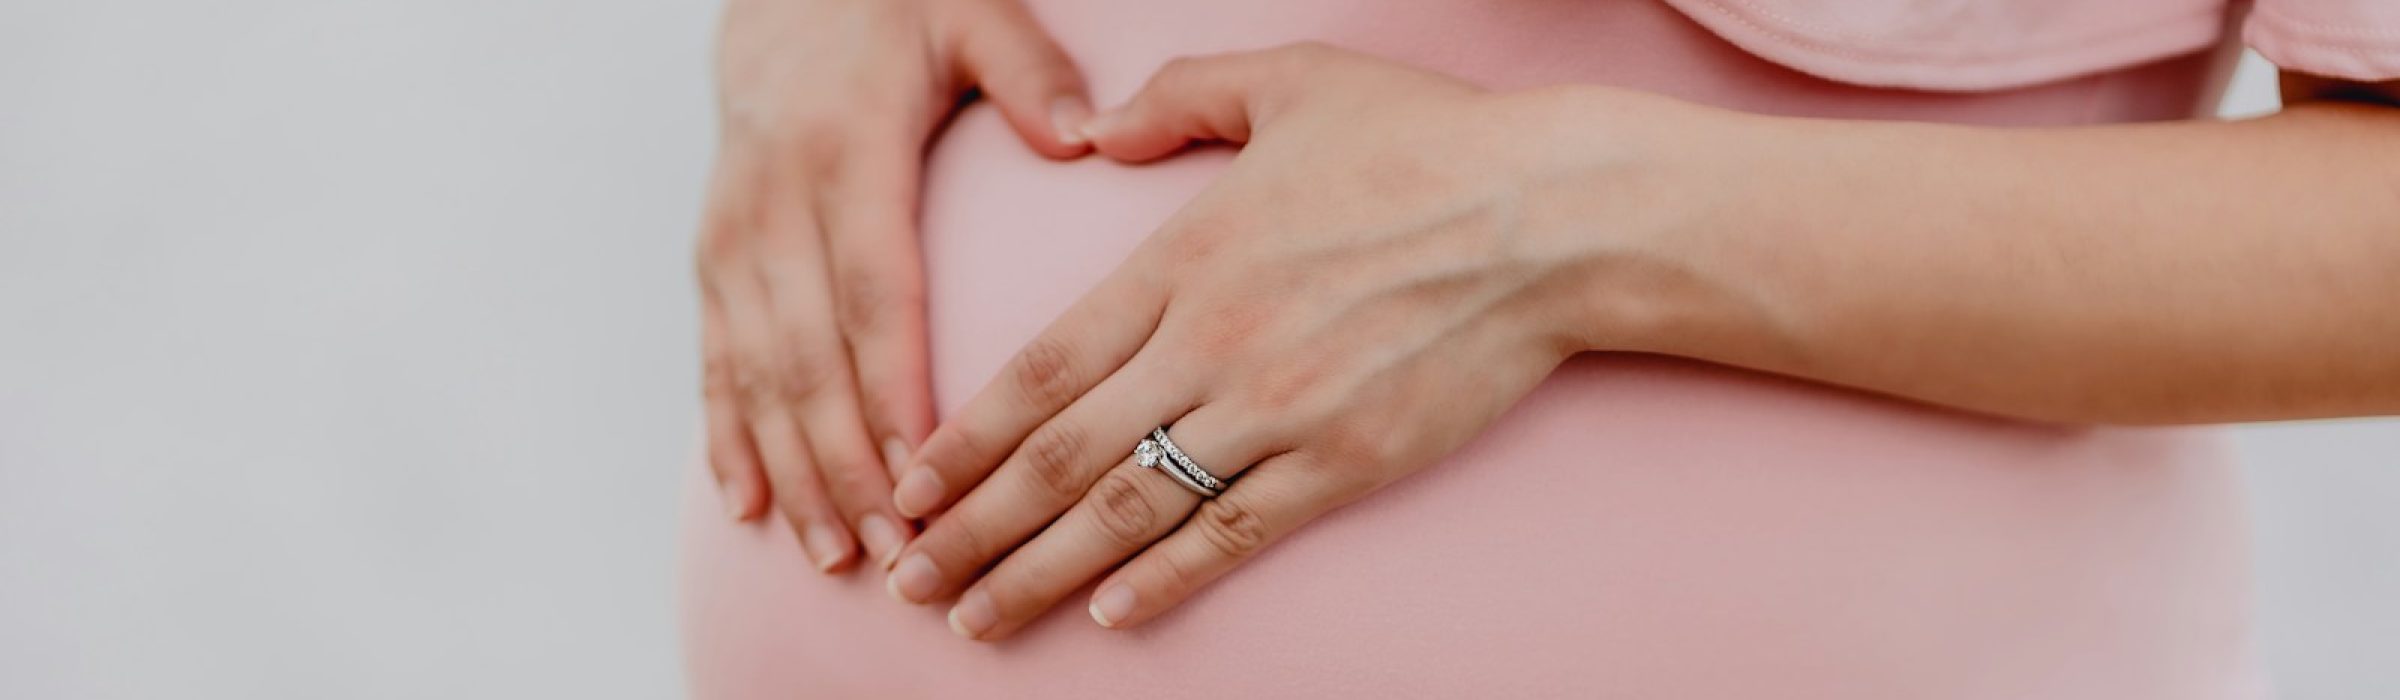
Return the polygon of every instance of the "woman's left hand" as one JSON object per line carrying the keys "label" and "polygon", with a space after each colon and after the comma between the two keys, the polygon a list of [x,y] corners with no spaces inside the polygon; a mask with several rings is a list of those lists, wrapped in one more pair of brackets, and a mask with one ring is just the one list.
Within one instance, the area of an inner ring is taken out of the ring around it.
{"label": "woman's left hand", "polygon": [[[931,436],[894,494],[903,514],[926,515],[957,499],[898,559],[888,585],[904,601],[929,602],[965,588],[948,619],[959,634],[981,640],[1006,635],[1104,573],[1088,610],[1105,627],[1126,627],[1159,615],[1308,520],[1433,463],[1471,438],[1586,343],[1576,333],[1590,257],[1565,254],[1540,229],[1559,217],[1528,194],[1593,172],[1559,166],[1538,93],[1496,94],[1448,77],[1314,44],[1171,62],[1127,105],[1098,119],[1087,133],[1100,153],[1123,160],[1148,161],[1202,139],[1248,143],[1223,177],[1168,221],[1119,268],[1032,341],[993,382]],[[1154,426],[1170,425],[1172,439],[1196,462],[1232,484],[1208,500],[1135,463],[1129,454]],[[1618,199],[1641,196],[1639,179],[1611,166]],[[1589,114],[1575,128],[1608,128]]]}

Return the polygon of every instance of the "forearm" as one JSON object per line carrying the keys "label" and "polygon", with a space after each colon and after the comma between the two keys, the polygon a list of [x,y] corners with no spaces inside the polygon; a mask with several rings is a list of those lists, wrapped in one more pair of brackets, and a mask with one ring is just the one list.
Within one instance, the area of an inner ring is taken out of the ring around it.
{"label": "forearm", "polygon": [[2295,418],[2400,412],[2400,109],[2312,106],[2253,121],[2171,123],[2062,129],[2016,129],[1732,117],[1693,157],[1715,165],[1684,168],[1711,177],[1694,216],[1638,243],[1648,268],[1675,271],[1589,285],[1582,294],[1650,295],[1635,322],[1591,314],[1593,348],[1671,353],[2006,415],[2071,422],[2154,423]]}

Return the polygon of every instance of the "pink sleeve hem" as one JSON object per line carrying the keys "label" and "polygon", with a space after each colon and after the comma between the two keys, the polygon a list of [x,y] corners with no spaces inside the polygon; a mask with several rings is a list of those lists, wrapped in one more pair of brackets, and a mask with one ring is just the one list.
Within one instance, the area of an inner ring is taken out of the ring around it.
{"label": "pink sleeve hem", "polygon": [[2400,80],[2400,31],[2369,26],[2349,27],[2307,22],[2279,12],[2271,4],[2261,4],[2254,9],[2244,28],[2244,41],[2270,62],[2283,69],[2363,82]]}
{"label": "pink sleeve hem", "polygon": [[2074,36],[2053,36],[2034,42],[1985,44],[1957,43],[1898,45],[1846,36],[1775,13],[1750,0],[1666,0],[1668,4],[1727,41],[1755,55],[1799,71],[1827,79],[1864,86],[1940,91],[1981,91],[2022,87],[2092,74],[2205,48],[2221,39],[2226,22],[2222,7],[2204,4],[2179,16],[2160,18],[2132,27],[2108,27]]}

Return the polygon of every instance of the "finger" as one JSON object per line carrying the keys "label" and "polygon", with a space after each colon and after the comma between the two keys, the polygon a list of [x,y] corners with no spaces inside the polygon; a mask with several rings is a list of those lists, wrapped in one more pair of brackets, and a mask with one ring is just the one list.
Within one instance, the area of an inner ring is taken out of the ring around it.
{"label": "finger", "polygon": [[1130,101],[1094,119],[1084,131],[1095,148],[1108,157],[1133,163],[1164,157],[1192,141],[1246,142],[1262,111],[1273,106],[1288,72],[1282,62],[1296,49],[1288,48],[1173,59],[1160,67]]}
{"label": "finger", "polygon": [[[1002,638],[1051,608],[1090,581],[1167,534],[1203,503],[1203,498],[1160,468],[1143,468],[1127,459],[1092,488],[1069,512],[1013,552],[963,594],[949,617],[954,631],[973,640]],[[1205,405],[1176,420],[1169,435],[1184,453],[1214,476],[1228,480],[1243,472],[1247,466],[1275,452],[1280,437],[1269,424],[1250,419],[1220,403]]]}
{"label": "finger", "polygon": [[1010,0],[966,4],[959,20],[948,33],[956,63],[953,67],[965,87],[976,86],[999,108],[1004,117],[1034,151],[1053,158],[1068,158],[1085,154],[1086,142],[1080,128],[1093,114],[1083,78],[1073,63],[1022,3]]}
{"label": "finger", "polygon": [[996,471],[950,509],[929,523],[925,533],[910,545],[886,584],[892,594],[905,602],[928,602],[963,587],[976,573],[1057,518],[1080,499],[1110,466],[1127,457],[1146,432],[1191,408],[1195,391],[1137,358],[1033,431]]}
{"label": "finger", "polygon": [[855,394],[846,387],[817,395],[806,403],[802,420],[812,457],[837,509],[854,528],[871,560],[879,569],[888,567],[915,531],[892,507],[890,496],[890,480],[866,438],[866,429],[857,412]]}
{"label": "finger", "polygon": [[1131,259],[1074,304],[1015,356],[990,383],[924,441],[892,495],[899,512],[914,517],[928,515],[982,480],[1036,428],[1123,366],[1150,336],[1165,305],[1167,291],[1148,265]]}
{"label": "finger", "polygon": [[733,351],[721,303],[704,291],[702,322],[703,394],[710,466],[720,488],[729,516],[736,521],[747,521],[757,516],[766,506],[766,480],[741,411],[736,386]]}
{"label": "finger", "polygon": [[773,341],[774,320],[765,301],[765,289],[752,278],[743,278],[751,286],[723,290],[724,308],[735,353],[735,393],[775,503],[813,563],[822,571],[832,571],[850,559],[854,544],[844,522],[826,495],[810,459],[795,416],[790,413],[790,394],[797,383],[782,374],[782,358]]}
{"label": "finger", "polygon": [[737,194],[747,191],[728,181],[747,174],[722,157],[712,170],[706,211],[695,251],[696,273],[701,300],[702,389],[709,462],[731,518],[738,522],[757,517],[767,505],[767,482],[741,407],[739,361],[723,296],[757,289],[755,270],[748,257],[750,236],[747,202]]}
{"label": "finger", "polygon": [[847,350],[838,336],[822,240],[813,229],[813,222],[787,222],[788,228],[768,237],[762,261],[776,324],[776,355],[783,363],[782,411],[799,419],[811,462],[843,522],[850,523],[876,563],[887,561],[907,539],[906,525],[891,505],[889,477],[868,441],[865,426],[858,413],[858,399]]}
{"label": "finger", "polygon": [[910,454],[932,428],[932,416],[922,260],[914,223],[920,167],[912,141],[896,132],[890,137],[861,147],[880,152],[844,160],[840,187],[818,202],[826,213],[837,320],[856,372],[860,412],[889,479],[898,480]]}
{"label": "finger", "polygon": [[1176,530],[1134,558],[1098,586],[1086,611],[1103,627],[1123,628],[1145,622],[1174,607],[1301,525],[1355,498],[1360,490],[1338,478],[1301,452],[1289,452],[1267,459],[1217,497],[1201,503],[1195,513]]}
{"label": "finger", "polygon": [[1140,467],[1129,456],[1107,471],[1080,503],[1054,526],[1007,558],[965,592],[947,614],[953,632],[970,640],[1003,638],[1086,583],[1168,533],[1196,506],[1201,498],[1152,468]]}

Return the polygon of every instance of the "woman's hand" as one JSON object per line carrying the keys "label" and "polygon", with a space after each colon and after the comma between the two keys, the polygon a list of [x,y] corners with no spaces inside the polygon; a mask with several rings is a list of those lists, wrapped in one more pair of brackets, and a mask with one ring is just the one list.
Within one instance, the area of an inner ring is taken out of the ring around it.
{"label": "woman's hand", "polygon": [[[931,436],[895,492],[902,513],[924,515],[957,499],[899,559],[888,585],[904,601],[926,602],[963,589],[949,622],[963,636],[985,640],[1008,634],[1096,577],[1105,576],[1088,609],[1102,625],[1120,628],[1154,618],[1306,521],[1434,462],[1467,441],[1586,343],[1570,333],[1591,259],[1559,254],[1545,231],[1558,217],[1532,196],[1558,179],[1591,175],[1556,170],[1542,98],[1491,94],[1455,79],[1321,46],[1301,46],[1170,63],[1124,108],[1097,118],[1088,132],[1102,154],[1125,160],[1157,159],[1196,139],[1248,142],[1226,174],[1161,228],[1117,270],[1030,343],[1000,376]],[[1128,456],[1152,427],[1169,424],[1172,438],[1201,466],[1232,483],[1222,495],[1206,500]],[[1609,175],[1623,189],[1643,185],[1637,178]],[[1608,128],[1588,115],[1581,128]]]}
{"label": "woman's hand", "polygon": [[911,528],[890,506],[890,476],[931,423],[921,261],[913,226],[924,143],[964,91],[979,86],[1032,148],[1053,158],[1083,155],[1088,147],[1075,129],[1090,114],[1081,80],[1071,63],[1016,0],[731,0],[725,11],[717,64],[723,132],[697,253],[703,303],[704,380],[711,464],[733,518],[755,518],[773,499],[818,567],[829,571],[853,559],[853,525],[870,555],[887,561],[905,543]]}

